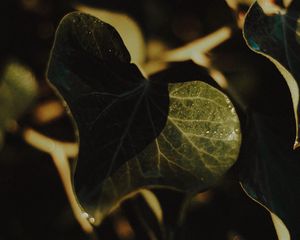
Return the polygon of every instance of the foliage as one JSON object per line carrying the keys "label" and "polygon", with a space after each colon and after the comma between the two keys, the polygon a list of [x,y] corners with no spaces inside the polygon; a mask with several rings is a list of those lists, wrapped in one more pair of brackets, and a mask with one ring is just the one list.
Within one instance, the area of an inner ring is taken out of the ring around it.
{"label": "foliage", "polygon": [[101,216],[126,195],[142,187],[155,186],[173,188],[188,192],[195,192],[205,189],[217,180],[237,159],[240,145],[240,130],[238,118],[229,99],[219,91],[200,81],[212,81],[206,73],[192,64],[178,65],[176,71],[189,71],[183,79],[172,77],[169,69],[145,79],[134,64],[130,64],[130,56],[120,37],[112,27],[89,15],[73,13],[64,18],[59,27],[48,70],[48,77],[64,97],[69,106],[78,128],[80,140],[79,157],[74,175],[74,185],[79,199],[85,208],[90,210],[93,216]]}
{"label": "foliage", "polygon": [[291,239],[296,239],[299,235],[297,215],[298,207],[296,203],[299,195],[297,192],[299,179],[297,174],[299,167],[299,150],[293,150],[291,146],[298,147],[298,128],[299,74],[297,67],[299,60],[297,54],[299,47],[298,39],[297,19],[299,19],[299,2],[293,1],[287,9],[282,9],[273,13],[266,13],[264,9],[265,5],[260,6],[259,3],[254,3],[246,17],[244,30],[245,38],[252,49],[257,52],[262,54],[271,60],[276,66],[285,78],[290,90],[293,103],[294,113],[296,117],[296,143],[292,143],[293,129],[292,127],[295,120],[291,119],[293,114],[289,105],[282,109],[282,113],[276,117],[271,114],[255,112],[251,112],[251,128],[257,128],[254,130],[249,130],[256,135],[255,138],[257,152],[254,156],[246,175],[242,177],[242,183],[249,195],[266,206],[281,218],[287,226],[290,231]]}
{"label": "foliage", "polygon": [[[19,157],[9,152],[20,145],[44,152],[50,155],[57,170],[69,202],[66,218],[80,226],[88,238],[97,239],[108,220],[112,221],[119,239],[141,239],[146,234],[149,239],[186,239],[191,228],[189,217],[195,210],[195,206],[205,207],[215,194],[230,181],[230,185],[226,190],[231,193],[234,183],[240,183],[247,196],[259,203],[271,213],[278,236],[282,239],[296,239],[299,235],[298,222],[300,193],[298,189],[299,179],[299,80],[299,1],[226,1],[234,13],[230,15],[229,9],[220,11],[229,19],[220,21],[200,14],[192,7],[186,7],[192,0],[185,3],[164,3],[154,0],[145,0],[145,6],[137,1],[132,1],[127,5],[118,0],[98,2],[81,0],[60,3],[54,19],[63,18],[57,26],[55,36],[50,34],[54,26],[50,24],[47,32],[40,32],[47,46],[53,42],[52,50],[46,47],[42,52],[49,52],[48,68],[42,67],[47,63],[34,60],[30,63],[35,73],[15,61],[7,61],[6,52],[0,80],[0,144],[3,148],[0,153],[0,166],[5,166],[7,159]],[[37,12],[45,17],[49,13],[41,11],[43,4],[22,2],[26,11]],[[242,234],[227,230],[226,239],[243,238]],[[2,47],[9,42],[10,33],[4,36]],[[23,57],[24,53],[16,50],[17,54],[29,62],[30,57]],[[40,71],[45,71],[51,91]],[[37,87],[35,72],[41,81]],[[149,17],[157,10],[157,18]],[[50,114],[42,121],[40,115]],[[62,106],[66,107],[67,116],[62,110]],[[223,25],[228,20],[232,25]],[[74,143],[74,132],[78,143]],[[72,12],[74,8],[82,12]],[[8,139],[4,143],[4,133]],[[11,8],[12,2],[5,7]],[[59,100],[53,93],[54,88]]]}

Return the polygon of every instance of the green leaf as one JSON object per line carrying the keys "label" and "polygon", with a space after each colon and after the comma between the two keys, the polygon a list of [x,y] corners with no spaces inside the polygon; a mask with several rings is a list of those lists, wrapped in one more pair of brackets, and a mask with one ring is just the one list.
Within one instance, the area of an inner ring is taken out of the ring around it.
{"label": "green leaf", "polygon": [[236,170],[238,171],[241,183],[248,196],[258,202],[281,219],[288,229],[292,238],[295,239],[299,236],[298,219],[300,209],[298,202],[300,199],[299,185],[300,181],[299,173],[300,169],[300,154],[299,149],[293,150],[291,146],[294,140],[294,134],[295,130],[293,126],[294,119],[292,101],[290,97],[289,89],[281,75],[277,72],[278,78],[274,74],[272,78],[263,79],[269,88],[267,89],[268,94],[262,94],[259,97],[261,104],[247,105],[247,118],[244,122],[243,129],[243,142],[239,159]]}
{"label": "green leaf", "polygon": [[232,165],[238,157],[241,139],[239,119],[231,102],[222,92],[208,84],[213,82],[206,71],[191,62],[182,63],[154,75],[146,79],[135,65],[130,62],[130,56],[120,37],[113,27],[90,15],[79,13],[71,13],[62,20],[57,31],[48,69],[48,78],[65,99],[76,122],[80,140],[79,156],[74,173],[74,187],[81,206],[96,219],[98,225],[104,216],[122,199],[129,194],[141,188],[158,187],[166,187],[188,192],[195,192],[203,190],[215,183]]}
{"label": "green leaf", "polygon": [[243,168],[240,173],[242,186],[250,197],[261,203],[282,220],[289,230],[292,239],[298,239],[300,233],[299,228],[299,218],[300,206],[299,208],[300,194],[299,188],[300,180],[300,151],[291,149],[290,145],[293,141],[293,129],[289,127],[293,121],[293,113],[291,108],[285,115],[274,117],[264,113],[254,112],[251,115],[251,124],[247,130],[251,136],[244,136],[248,139],[244,142],[248,149],[242,156],[247,156],[248,160],[240,162]]}
{"label": "green leaf", "polygon": [[30,70],[19,63],[14,61],[10,61],[5,65],[1,74],[0,83],[0,110],[1,108],[0,117],[0,147],[3,140],[4,131],[10,125],[11,121],[16,120],[26,109],[32,102],[35,97],[37,93],[37,85],[34,77]]}
{"label": "green leaf", "polygon": [[244,31],[244,37],[249,47],[254,51],[266,57],[273,62],[284,77],[290,89],[293,102],[295,119],[296,121],[296,134],[294,148],[298,147],[299,123],[299,95],[300,73],[299,67],[300,61],[299,55],[300,51],[300,39],[299,28],[300,8],[299,1],[292,1],[286,10],[283,6],[275,5],[269,1],[263,0],[254,3],[248,12],[245,20]]}
{"label": "green leaf", "polygon": [[[299,146],[298,140],[299,130],[299,90],[300,72],[298,67],[300,63],[298,53],[300,52],[299,39],[299,26],[300,6],[299,1],[283,1],[285,6],[280,6],[273,4],[269,1],[257,1],[250,9],[247,15],[244,28],[244,37],[249,47],[256,52],[266,57],[273,62],[285,79],[289,88],[292,99],[291,103],[286,105],[286,99],[281,99],[284,87],[276,93],[276,98],[283,102],[275,108],[281,109],[279,114],[271,114],[269,109],[257,111],[252,109],[251,126],[248,130],[253,134],[250,141],[244,144],[253,147],[247,153],[249,160],[241,174],[241,180],[245,190],[250,196],[262,204],[279,217],[287,227],[290,233],[292,239],[297,239],[300,233],[298,229],[299,217],[298,217],[300,209],[297,203],[300,199],[299,185],[300,181],[299,174],[300,167],[299,162],[299,150],[294,150],[290,147],[294,144],[294,148]],[[274,109],[273,99],[265,99],[269,104],[269,108]],[[296,131],[296,141],[292,141],[295,135],[293,131]],[[293,115],[296,120],[296,124],[293,124]]]}
{"label": "green leaf", "polygon": [[75,8],[80,11],[94,16],[101,19],[115,28],[121,36],[124,43],[130,53],[132,60],[135,64],[144,64],[146,57],[146,50],[145,41],[141,30],[138,24],[134,20],[124,13],[117,12],[103,9],[99,8],[90,7],[86,5],[79,4],[75,4]]}

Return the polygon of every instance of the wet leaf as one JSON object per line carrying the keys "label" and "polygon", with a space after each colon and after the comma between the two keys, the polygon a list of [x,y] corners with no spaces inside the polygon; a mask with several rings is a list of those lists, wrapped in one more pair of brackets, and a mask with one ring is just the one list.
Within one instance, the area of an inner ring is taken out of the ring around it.
{"label": "wet leaf", "polygon": [[12,121],[17,119],[26,109],[32,102],[37,93],[37,86],[35,78],[29,69],[18,63],[14,61],[11,61],[6,64],[1,74],[0,83],[0,110],[1,108],[0,117],[0,147],[3,140],[4,131],[10,125]]}
{"label": "wet leaf", "polygon": [[300,51],[299,23],[300,13],[300,6],[299,1],[285,2],[285,6],[288,6],[288,8],[271,3],[271,1],[262,0],[254,3],[247,14],[244,27],[244,37],[249,47],[254,51],[266,57],[273,62],[281,73],[285,78],[290,90],[293,102],[296,125],[296,134],[294,146],[295,147],[299,146],[298,141],[299,130],[298,126],[299,110],[299,95],[300,73],[299,67],[300,61],[299,55]]}
{"label": "wet leaf", "polygon": [[131,18],[128,15],[112,11],[96,8],[86,6],[84,5],[78,4],[74,7],[82,12],[92,15],[104,21],[112,26],[117,30],[125,44],[126,47],[130,53],[132,61],[136,64],[144,64],[146,57],[146,50],[145,41],[141,30],[138,24]]}
{"label": "wet leaf", "polygon": [[241,138],[239,120],[232,103],[221,91],[208,84],[213,82],[205,70],[190,62],[183,63],[156,74],[146,79],[135,65],[130,63],[130,56],[122,40],[113,27],[90,15],[79,13],[71,13],[63,19],[58,29],[49,64],[48,77],[51,83],[56,87],[67,103],[76,122],[80,140],[79,156],[74,174],[74,187],[80,203],[88,213],[95,217],[96,224],[100,223],[103,217],[125,196],[141,188],[152,187],[166,187],[188,192],[195,192],[203,190],[215,183],[235,162],[239,153]]}

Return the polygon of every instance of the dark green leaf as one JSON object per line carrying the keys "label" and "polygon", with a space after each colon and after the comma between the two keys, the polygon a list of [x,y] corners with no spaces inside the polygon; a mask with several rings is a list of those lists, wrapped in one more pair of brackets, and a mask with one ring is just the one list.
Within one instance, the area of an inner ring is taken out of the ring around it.
{"label": "dark green leaf", "polygon": [[[244,33],[245,38],[249,47],[256,52],[263,55],[273,62],[286,80],[290,93],[285,93],[285,86],[282,87],[281,91],[277,91],[276,98],[281,104],[276,103],[277,113],[270,114],[270,108],[274,110],[274,102],[272,98],[265,98],[265,105],[269,104],[269,107],[264,110],[257,111],[257,109],[251,109],[250,129],[247,129],[252,136],[250,136],[250,141],[243,144],[251,147],[245,155],[249,160],[245,165],[241,175],[242,184],[249,195],[264,205],[272,212],[281,218],[290,232],[292,239],[297,239],[299,235],[298,225],[299,219],[298,215],[300,210],[297,203],[300,199],[300,194],[298,190],[298,186],[300,182],[299,173],[300,167],[299,162],[300,156],[299,151],[291,148],[293,144],[294,131],[296,131],[296,140],[293,147],[299,147],[298,139],[299,99],[299,90],[300,72],[298,67],[300,63],[298,53],[300,52],[299,39],[299,28],[300,6],[299,1],[292,1],[286,10],[283,6],[275,5],[269,1],[257,1],[250,9],[245,20]],[[292,103],[286,104],[286,99],[292,97]],[[296,119],[296,128],[293,127],[293,114]],[[285,99],[281,97],[285,95]],[[293,109],[289,106],[293,105]]]}
{"label": "dark green leaf", "polygon": [[63,19],[56,33],[56,38],[49,65],[48,74],[49,81],[59,90],[67,103],[76,122],[80,139],[79,157],[74,174],[74,185],[79,201],[85,209],[96,218],[96,225],[125,195],[144,187],[166,187],[188,192],[194,192],[203,190],[215,183],[237,159],[241,140],[239,121],[233,105],[223,93],[205,82],[212,82],[206,71],[190,62],[179,64],[172,68],[145,79],[136,66],[130,62],[130,56],[119,35],[111,26],[89,15],[78,13],[71,13]]}
{"label": "dark green leaf", "polygon": [[[253,198],[279,217],[285,224],[290,232],[292,239],[296,239],[300,232],[298,227],[299,219],[299,206],[300,194],[299,189],[300,179],[299,175],[300,167],[300,152],[291,148],[293,142],[294,132],[293,124],[294,120],[292,102],[290,96],[289,90],[283,79],[274,77],[266,80],[271,88],[267,90],[272,94],[265,94],[265,97],[261,96],[261,100],[264,104],[248,107],[249,113],[247,126],[243,126],[243,143],[239,161],[237,165],[239,170],[240,178],[242,185],[249,196]],[[276,96],[276,104],[271,96]]]}
{"label": "dark green leaf", "polygon": [[[285,131],[293,121],[293,118],[288,119],[284,116],[279,116],[275,119],[267,115],[257,113],[252,114],[252,124],[251,129],[253,136],[252,140],[246,144],[250,147],[248,154],[251,159],[244,167],[244,171],[241,172],[241,179],[242,185],[248,194],[268,208],[272,212],[281,218],[289,230],[292,239],[297,239],[300,233],[298,225],[299,223],[299,214],[300,210],[299,206],[300,196],[299,188],[300,178],[299,171],[300,173],[300,154],[299,150],[294,151],[290,146],[292,140],[291,135],[287,138]],[[288,115],[292,116],[292,112]]]}
{"label": "dark green leaf", "polygon": [[297,147],[298,143],[299,95],[300,73],[299,67],[300,61],[299,55],[300,51],[300,37],[299,30],[300,8],[300,2],[295,0],[285,9],[281,6],[270,3],[270,1],[258,1],[252,5],[246,17],[244,28],[244,36],[250,48],[256,52],[262,54],[273,62],[285,78],[290,89],[292,97],[296,122],[296,140],[293,146]]}

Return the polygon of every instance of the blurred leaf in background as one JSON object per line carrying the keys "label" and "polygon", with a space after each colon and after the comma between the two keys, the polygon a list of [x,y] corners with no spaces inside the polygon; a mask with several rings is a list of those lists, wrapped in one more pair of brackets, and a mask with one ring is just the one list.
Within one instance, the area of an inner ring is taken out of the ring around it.
{"label": "blurred leaf in background", "polygon": [[[15,61],[9,61],[4,67],[1,72],[0,83],[0,110],[0,137],[4,137],[4,131],[13,125],[15,120],[23,113],[33,102],[38,93],[38,88],[35,77],[31,71],[26,67]],[[2,138],[0,142],[3,142]]]}

